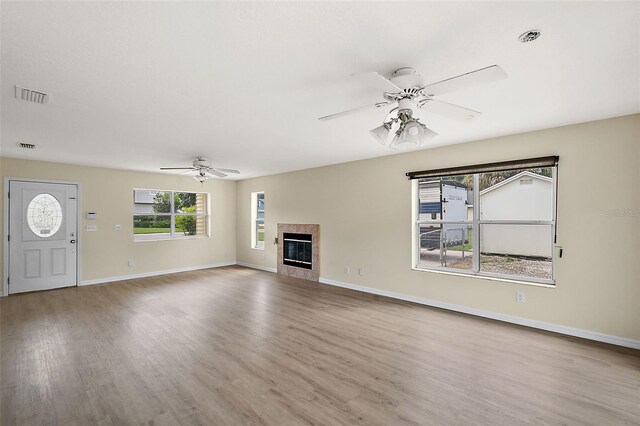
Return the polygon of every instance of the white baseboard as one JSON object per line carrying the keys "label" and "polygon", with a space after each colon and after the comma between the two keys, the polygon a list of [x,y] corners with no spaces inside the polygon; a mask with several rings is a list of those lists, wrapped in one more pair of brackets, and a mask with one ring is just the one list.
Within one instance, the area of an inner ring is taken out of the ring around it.
{"label": "white baseboard", "polygon": [[274,273],[277,273],[277,268],[269,267],[258,265],[242,262],[237,262],[236,264],[240,266],[244,266],[249,268],[261,270]]}
{"label": "white baseboard", "polygon": [[230,262],[227,262],[212,264],[187,267],[142,273],[107,277],[89,280],[84,280],[79,283],[79,286],[83,286],[113,282],[133,279],[157,276],[162,275],[206,269],[236,265],[235,260]]}
{"label": "white baseboard", "polygon": [[509,315],[486,311],[461,305],[452,304],[410,295],[352,284],[324,278],[320,278],[320,283],[326,284],[358,291],[416,303],[463,313],[520,325],[592,340],[616,345],[636,349],[640,349],[640,341],[586,330],[580,329]]}

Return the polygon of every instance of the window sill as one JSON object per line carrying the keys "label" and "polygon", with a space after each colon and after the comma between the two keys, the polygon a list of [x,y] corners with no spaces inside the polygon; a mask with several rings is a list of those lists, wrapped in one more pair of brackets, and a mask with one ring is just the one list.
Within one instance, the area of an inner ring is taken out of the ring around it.
{"label": "window sill", "polygon": [[134,236],[133,242],[136,243],[159,242],[157,241],[171,241],[192,240],[207,239],[211,237],[209,236],[190,236],[188,237],[166,238],[162,238],[140,239],[136,239]]}
{"label": "window sill", "polygon": [[450,275],[494,281],[517,284],[529,285],[538,287],[549,288],[556,288],[555,282],[543,282],[513,279],[496,277],[484,275],[469,273],[463,273],[450,271],[431,269],[422,268],[415,266],[411,269],[415,271],[434,273],[441,274]]}

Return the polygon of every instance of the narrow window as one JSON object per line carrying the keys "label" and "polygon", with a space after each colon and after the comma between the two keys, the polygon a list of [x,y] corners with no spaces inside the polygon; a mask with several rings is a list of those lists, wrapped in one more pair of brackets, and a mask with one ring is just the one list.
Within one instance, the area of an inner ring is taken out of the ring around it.
{"label": "narrow window", "polygon": [[251,247],[255,249],[264,249],[265,225],[265,199],[264,192],[255,192],[251,194]]}

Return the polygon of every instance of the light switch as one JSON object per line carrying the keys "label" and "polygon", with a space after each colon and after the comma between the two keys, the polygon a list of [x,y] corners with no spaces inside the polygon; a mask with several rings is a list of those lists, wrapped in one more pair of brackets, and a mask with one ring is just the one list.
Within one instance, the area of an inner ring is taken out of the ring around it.
{"label": "light switch", "polygon": [[97,231],[97,225],[87,225],[86,227],[86,231],[89,232],[93,232]]}

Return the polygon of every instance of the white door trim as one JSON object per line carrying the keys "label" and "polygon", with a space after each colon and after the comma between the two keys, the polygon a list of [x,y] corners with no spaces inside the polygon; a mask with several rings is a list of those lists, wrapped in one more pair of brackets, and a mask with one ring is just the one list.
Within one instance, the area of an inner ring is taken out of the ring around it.
{"label": "white door trim", "polygon": [[17,177],[8,177],[4,177],[3,194],[4,203],[3,210],[3,273],[2,292],[0,296],[7,296],[9,292],[8,286],[9,272],[9,243],[8,239],[9,229],[9,182],[14,181],[37,183],[60,184],[75,185],[77,188],[77,223],[78,227],[77,232],[77,246],[76,255],[77,259],[76,266],[76,287],[81,281],[81,249],[83,237],[81,235],[81,228],[82,218],[80,214],[81,208],[82,186],[80,182],[72,181],[57,180]]}

